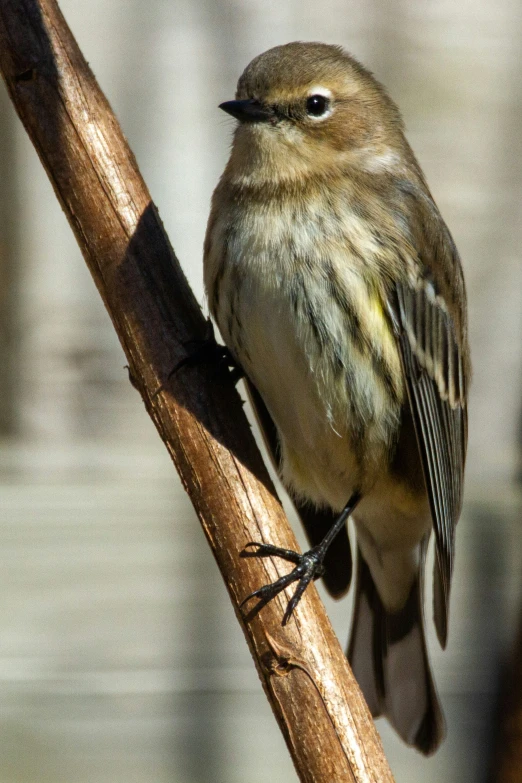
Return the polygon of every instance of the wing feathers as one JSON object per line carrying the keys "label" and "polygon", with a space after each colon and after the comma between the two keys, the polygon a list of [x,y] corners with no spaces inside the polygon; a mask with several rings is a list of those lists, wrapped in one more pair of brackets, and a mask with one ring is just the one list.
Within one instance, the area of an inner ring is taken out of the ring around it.
{"label": "wing feathers", "polygon": [[466,441],[466,426],[464,364],[452,321],[445,303],[436,293],[432,282],[421,280],[414,286],[403,283],[397,283],[389,306],[398,341],[423,467],[435,532],[437,558],[435,620],[438,635],[442,646],[446,644],[450,586],[453,567],[455,530],[461,507]]}

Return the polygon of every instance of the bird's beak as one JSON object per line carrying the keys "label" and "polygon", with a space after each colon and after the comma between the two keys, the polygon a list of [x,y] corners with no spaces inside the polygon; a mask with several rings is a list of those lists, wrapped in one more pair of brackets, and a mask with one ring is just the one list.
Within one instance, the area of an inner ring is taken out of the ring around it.
{"label": "bird's beak", "polygon": [[250,99],[244,100],[233,100],[225,102],[219,105],[219,108],[226,112],[235,118],[242,122],[260,122],[267,121],[273,117],[273,111],[268,107],[264,106],[258,101]]}

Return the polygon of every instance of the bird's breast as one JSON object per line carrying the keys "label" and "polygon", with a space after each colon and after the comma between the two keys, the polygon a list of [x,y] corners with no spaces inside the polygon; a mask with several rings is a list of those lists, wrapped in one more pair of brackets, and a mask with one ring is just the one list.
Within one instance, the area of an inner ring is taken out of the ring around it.
{"label": "bird's breast", "polygon": [[263,205],[257,209],[236,208],[210,218],[206,247],[205,277],[212,313],[226,342],[262,396],[279,430],[282,447],[284,481],[300,494],[335,507],[345,505],[350,480],[358,482],[370,448],[378,463],[388,451],[398,422],[403,393],[400,364],[396,345],[383,309],[377,263],[372,263],[379,244],[354,213],[342,210],[332,213],[313,203]]}

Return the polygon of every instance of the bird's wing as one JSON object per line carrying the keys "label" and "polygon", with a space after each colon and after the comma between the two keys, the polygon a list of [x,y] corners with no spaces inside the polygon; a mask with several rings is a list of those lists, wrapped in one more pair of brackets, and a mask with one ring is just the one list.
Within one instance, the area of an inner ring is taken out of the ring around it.
{"label": "bird's wing", "polygon": [[388,305],[400,351],[409,401],[414,421],[436,538],[436,564],[434,586],[434,617],[439,640],[442,646],[446,645],[450,587],[453,565],[456,524],[461,511],[467,435],[466,387],[469,369],[465,320],[465,293],[459,259],[448,233],[445,253],[456,253],[452,266],[446,258],[445,268],[454,271],[455,285],[446,285],[446,299],[438,291],[433,274],[434,265],[415,281],[396,283],[389,295]]}
{"label": "bird's wing", "polygon": [[[327,551],[324,561],[325,571],[322,578],[330,594],[335,598],[339,598],[346,593],[350,585],[352,572],[352,558],[348,533],[346,527],[341,530]],[[280,452],[278,432],[275,424],[257,388],[246,378],[246,385],[250,400],[264,439],[268,451],[275,467],[279,470],[280,462]],[[338,515],[327,509],[316,509],[311,505],[294,500],[294,505],[306,531],[307,537],[312,547],[318,545],[336,521]]]}

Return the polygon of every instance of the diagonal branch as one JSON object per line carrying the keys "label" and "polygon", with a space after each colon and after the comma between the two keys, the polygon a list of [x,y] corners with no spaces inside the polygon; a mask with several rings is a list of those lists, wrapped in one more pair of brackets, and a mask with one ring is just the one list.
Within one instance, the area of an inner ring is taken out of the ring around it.
{"label": "diagonal branch", "polygon": [[12,100],[50,178],[127,355],[131,375],[189,493],[226,584],[265,689],[302,781],[313,783],[393,781],[374,725],[314,587],[309,589],[289,627],[281,628],[284,597],[271,603],[247,625],[236,607],[245,594],[280,575],[272,560],[241,559],[239,553],[249,540],[265,540],[293,550],[297,546],[243,414],[240,398],[227,377],[218,378],[210,366],[185,367],[169,379],[170,370],[186,355],[186,343],[204,337],[205,321],[177,261],[132,154],[112,113],[54,0],[0,0],[0,65]]}

